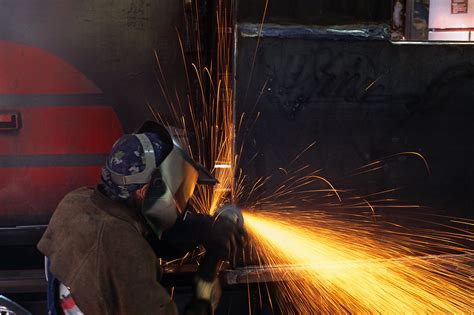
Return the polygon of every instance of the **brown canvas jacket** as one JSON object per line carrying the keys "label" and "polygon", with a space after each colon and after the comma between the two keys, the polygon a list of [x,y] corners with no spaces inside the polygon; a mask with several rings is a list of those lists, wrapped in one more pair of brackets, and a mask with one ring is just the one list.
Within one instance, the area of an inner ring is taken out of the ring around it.
{"label": "brown canvas jacket", "polygon": [[86,315],[105,314],[121,315],[126,314],[177,314],[176,307],[166,291],[158,282],[158,275],[161,271],[154,253],[144,237],[145,229],[143,221],[133,210],[111,200],[92,188],[81,188],[68,194],[57,207],[44,235],[38,244],[38,249],[51,261],[51,272],[64,284],[69,287],[73,298],[78,306]]}

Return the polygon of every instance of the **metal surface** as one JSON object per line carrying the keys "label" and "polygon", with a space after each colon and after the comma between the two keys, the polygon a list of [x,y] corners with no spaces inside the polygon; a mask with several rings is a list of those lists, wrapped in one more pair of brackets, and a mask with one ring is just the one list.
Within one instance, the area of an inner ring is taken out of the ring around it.
{"label": "metal surface", "polygon": [[122,127],[113,108],[99,88],[73,65],[43,49],[10,41],[5,41],[0,38],[0,112],[14,114],[16,123],[8,130],[3,130],[0,134],[0,176],[3,180],[0,184],[0,227],[12,227],[47,223],[52,212],[64,194],[81,186],[94,185],[97,181],[100,168],[104,160],[104,156],[118,136],[123,132]]}
{"label": "metal surface", "polygon": [[47,288],[47,282],[45,278],[44,270],[38,269],[32,270],[0,270],[0,292],[5,293],[3,294],[10,293],[35,292],[46,292]]}
{"label": "metal surface", "polygon": [[[469,157],[474,153],[470,142],[474,135],[472,124],[474,113],[471,103],[474,98],[474,50],[472,45],[394,45],[387,41],[367,41],[284,38],[260,38],[256,54],[257,39],[239,36],[237,40],[237,61],[236,118],[244,113],[247,118],[237,136],[236,148],[244,147],[239,162],[250,184],[261,177],[273,175],[260,190],[271,193],[288,177],[282,169],[289,171],[310,164],[339,189],[356,191],[362,195],[399,187],[405,187],[394,196],[406,203],[413,203],[431,207],[431,212],[472,218],[474,186],[474,163]],[[382,169],[353,177],[357,168],[390,155],[408,151],[420,152],[427,159],[432,172],[428,175],[420,160],[407,158],[390,159]],[[290,162],[315,140],[315,145],[308,150],[291,166]],[[255,124],[253,118],[258,112],[260,116]],[[324,187],[315,185],[315,189]]]}
{"label": "metal surface", "polygon": [[[174,1],[128,0],[114,1],[113,5],[95,0],[77,1],[50,0],[39,2],[21,0],[2,3],[0,38],[0,114],[18,112],[23,126],[16,125],[14,130],[6,130],[0,116],[0,215],[1,227],[15,227],[25,225],[46,224],[57,204],[66,193],[82,186],[94,186],[100,178],[100,168],[114,141],[125,131],[131,131],[152,115],[146,104],[159,105],[165,102],[158,85],[155,73],[157,63],[154,54],[155,48],[163,65],[164,76],[169,87],[184,99],[185,79],[179,48],[176,31],[182,25],[183,13],[182,3]],[[161,115],[166,115],[166,106],[158,106]],[[15,239],[3,238],[2,243],[15,243]],[[38,239],[36,234],[31,237],[30,243],[35,245]]]}
{"label": "metal surface", "polygon": [[244,23],[239,25],[238,30],[240,36],[245,37],[278,38],[284,38],[315,39],[330,39],[337,40],[346,39],[381,40],[385,40],[390,39],[390,33],[389,26],[381,24],[371,25],[366,25],[320,26],[316,26],[294,25],[286,26],[274,24],[264,24],[266,25],[256,24]]}
{"label": "metal surface", "polygon": [[19,130],[21,127],[21,113],[20,113],[16,111],[10,111],[4,112],[0,111],[0,132],[3,131],[10,131]]}
{"label": "metal surface", "polygon": [[406,0],[404,9],[405,11],[405,16],[404,14],[405,20],[405,25],[404,29],[405,31],[404,35],[407,40],[413,39],[412,38],[412,30],[414,18],[415,10],[414,5],[415,7],[415,0]]}
{"label": "metal surface", "polygon": [[47,225],[37,225],[27,226],[25,225],[23,226],[0,228],[0,246],[22,246],[31,244],[32,240],[39,240],[46,229]]}
{"label": "metal surface", "polygon": [[13,301],[2,295],[0,295],[0,314],[3,315],[30,315],[33,313],[31,313],[21,306]]}
{"label": "metal surface", "polygon": [[[177,37],[176,27],[179,31],[184,24],[183,3],[179,1],[166,0],[162,1],[143,0],[117,0],[112,3],[94,0],[80,1],[50,0],[38,2],[25,0],[2,2],[3,9],[0,13],[2,24],[0,31],[0,40],[19,43],[43,49],[73,65],[98,87],[111,101],[126,132],[131,131],[146,119],[153,118],[146,105],[146,100],[155,105],[163,104],[165,100],[161,94],[155,74],[156,62],[153,49],[157,50],[168,86],[174,90],[174,86],[181,98],[184,94],[185,84],[184,69],[182,63]],[[57,79],[70,83],[61,73],[57,73]],[[162,114],[166,112],[166,106],[159,106]]]}
{"label": "metal surface", "polygon": [[[261,266],[238,268],[234,270],[224,270],[221,274],[222,280],[224,284],[229,285],[252,283],[291,281],[305,280],[303,279],[308,275],[303,271],[308,270],[318,270],[318,262],[310,265],[289,265],[267,266]],[[424,257],[413,257],[396,259],[384,260],[378,261],[382,263],[385,261],[408,261],[415,258],[439,263],[455,270],[458,264],[464,264],[474,266],[474,254],[460,254],[458,255],[432,255]],[[350,266],[354,262],[340,263],[341,268],[344,268],[345,264]],[[358,262],[355,264],[364,264],[364,262]],[[327,268],[327,266],[320,266],[320,268]],[[332,268],[338,265],[333,265]]]}

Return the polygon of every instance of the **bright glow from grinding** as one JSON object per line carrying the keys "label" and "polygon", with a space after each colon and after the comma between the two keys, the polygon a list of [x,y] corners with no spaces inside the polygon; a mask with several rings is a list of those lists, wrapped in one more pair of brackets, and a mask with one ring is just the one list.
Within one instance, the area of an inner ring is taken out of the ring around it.
{"label": "bright glow from grinding", "polygon": [[438,259],[434,262],[417,257],[404,256],[403,242],[383,243],[369,237],[362,231],[352,227],[350,222],[314,222],[314,227],[282,214],[246,212],[244,216],[246,226],[253,238],[256,250],[264,263],[270,265],[292,264],[305,266],[305,268],[296,268],[289,272],[296,273],[295,280],[279,283],[283,312],[291,314],[338,313],[348,311],[358,313],[450,313],[473,312],[473,281],[463,273],[468,271],[472,277],[472,270],[467,266],[457,265],[459,274],[443,267]]}
{"label": "bright glow from grinding", "polygon": [[231,167],[231,165],[229,164],[216,164],[215,163],[214,168],[219,169],[230,169]]}

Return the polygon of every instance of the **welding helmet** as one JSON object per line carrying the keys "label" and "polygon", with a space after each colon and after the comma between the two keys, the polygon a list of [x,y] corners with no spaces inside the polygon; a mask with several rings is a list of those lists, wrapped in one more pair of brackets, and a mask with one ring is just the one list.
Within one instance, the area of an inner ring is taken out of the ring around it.
{"label": "welding helmet", "polygon": [[[117,172],[112,165],[107,164],[111,182],[118,186],[128,188],[132,187],[135,191],[145,186],[141,211],[152,230],[159,237],[166,230],[173,225],[178,217],[183,214],[190,198],[192,197],[196,184],[203,184],[212,185],[216,183],[216,179],[201,165],[194,161],[182,148],[177,141],[164,126],[154,122],[148,121],[135,134],[131,135],[133,139],[128,140],[139,144],[132,154],[140,158],[141,165],[134,168],[134,172]],[[123,151],[118,151],[120,157],[124,155]],[[117,162],[121,165],[121,161],[111,160]]]}

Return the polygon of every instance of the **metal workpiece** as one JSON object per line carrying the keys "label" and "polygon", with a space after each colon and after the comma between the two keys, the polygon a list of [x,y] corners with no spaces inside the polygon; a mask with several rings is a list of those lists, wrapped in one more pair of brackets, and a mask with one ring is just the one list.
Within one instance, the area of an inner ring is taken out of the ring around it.
{"label": "metal workpiece", "polygon": [[434,262],[437,264],[445,266],[449,269],[455,271],[460,264],[466,265],[474,267],[474,254],[450,254],[445,255],[433,255],[406,257],[396,259],[392,259],[365,261],[343,262],[331,264],[330,266],[318,263],[299,265],[251,266],[221,271],[221,279],[223,284],[228,285],[248,284],[257,283],[295,281],[302,281],[307,277],[308,273],[317,272],[318,269],[323,270],[328,268],[345,270],[343,268],[349,268],[355,265],[359,265],[388,262],[392,263],[399,262],[408,262],[417,260]]}
{"label": "metal workpiece", "polygon": [[255,283],[274,282],[278,282],[286,280],[299,278],[292,272],[297,267],[288,265],[286,266],[252,266],[239,268],[232,270],[225,270],[221,272],[221,280],[224,284],[228,285],[249,284]]}
{"label": "metal workpiece", "polygon": [[[232,269],[228,269],[229,265],[225,264],[222,266],[219,275],[222,285],[227,286],[246,284],[266,283],[292,281],[302,281],[307,277],[308,273],[315,272],[329,268],[335,269],[339,268],[343,270],[357,265],[362,266],[365,264],[382,263],[389,263],[417,261],[435,262],[436,264],[445,266],[450,270],[456,271],[460,265],[469,266],[474,267],[474,253],[468,254],[454,254],[434,255],[416,256],[388,259],[383,259],[364,261],[356,261],[336,262],[330,265],[316,262],[309,264],[263,265],[245,266]],[[192,264],[177,266],[166,266],[164,269],[164,276],[167,285],[174,285],[178,284],[183,285],[190,284],[192,277],[197,270],[198,265]]]}

